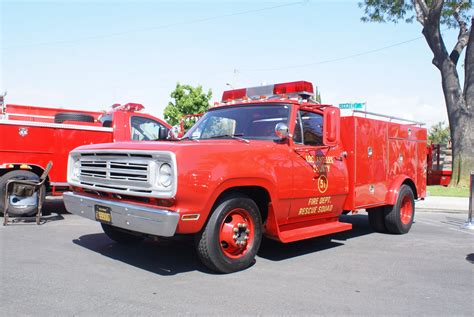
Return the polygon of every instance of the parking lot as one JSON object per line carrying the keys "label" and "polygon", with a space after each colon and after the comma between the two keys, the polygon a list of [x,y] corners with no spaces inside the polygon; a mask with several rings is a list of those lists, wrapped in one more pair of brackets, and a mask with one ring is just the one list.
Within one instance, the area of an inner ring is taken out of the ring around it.
{"label": "parking lot", "polygon": [[[19,223],[0,228],[1,271],[0,296],[1,315],[124,315],[197,314],[229,315],[246,314],[285,315],[292,314],[351,315],[403,315],[469,315],[473,312],[474,286],[474,231],[459,230],[459,226],[466,220],[466,215],[458,213],[418,212],[411,232],[406,235],[387,235],[375,233],[368,227],[366,213],[344,217],[344,221],[353,223],[354,227],[352,231],[285,245],[265,240],[254,265],[247,270],[229,275],[214,274],[199,263],[191,240],[150,240],[136,247],[121,246],[108,239],[102,231],[99,224],[77,216],[63,213],[40,226],[31,223]],[[50,201],[46,207],[51,211],[64,211],[60,201]]]}

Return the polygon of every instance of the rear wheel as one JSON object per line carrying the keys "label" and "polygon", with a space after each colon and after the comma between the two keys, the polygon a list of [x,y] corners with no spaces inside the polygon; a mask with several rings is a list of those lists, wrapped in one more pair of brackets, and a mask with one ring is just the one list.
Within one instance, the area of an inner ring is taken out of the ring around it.
{"label": "rear wheel", "polygon": [[[9,195],[9,201],[8,214],[14,216],[30,216],[37,213],[38,205],[37,195],[40,193],[36,192],[32,196],[28,197],[24,197],[13,195]],[[39,181],[39,176],[31,171],[23,170],[15,170],[7,173],[0,178],[0,213],[3,214],[5,203],[5,195],[6,185],[8,181],[12,179],[25,180],[29,180],[37,182]],[[43,192],[43,200],[45,195],[45,190]]]}
{"label": "rear wheel", "polygon": [[395,205],[385,206],[385,225],[389,233],[402,234],[407,233],[410,229],[414,220],[415,210],[414,195],[412,189],[407,185],[401,185],[399,193]]}
{"label": "rear wheel", "polygon": [[126,244],[130,245],[133,244],[137,244],[143,241],[144,240],[144,236],[137,234],[134,233],[128,230],[115,227],[107,224],[101,223],[104,233],[112,240],[120,244]]}
{"label": "rear wheel", "polygon": [[250,266],[253,262],[260,245],[262,238],[262,232],[261,217],[257,206],[253,200],[243,195],[234,195],[222,201],[214,210],[205,228],[197,238],[197,251],[201,260],[206,266],[215,271],[222,273],[229,273],[241,270]]}
{"label": "rear wheel", "polygon": [[367,209],[369,222],[370,225],[375,232],[383,233],[387,232],[387,230],[385,224],[385,217],[384,206],[380,206],[382,207],[379,207]]}

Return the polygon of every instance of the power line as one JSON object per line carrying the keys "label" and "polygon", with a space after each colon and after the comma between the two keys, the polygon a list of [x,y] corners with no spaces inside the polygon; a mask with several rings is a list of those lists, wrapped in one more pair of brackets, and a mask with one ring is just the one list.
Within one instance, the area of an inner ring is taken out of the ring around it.
{"label": "power line", "polygon": [[280,67],[267,68],[251,69],[239,69],[239,71],[252,72],[260,72],[280,70],[299,68],[330,63],[349,59],[381,51],[412,42],[416,41],[423,38],[423,35],[418,37],[386,46],[366,51],[350,55],[337,58],[314,62],[303,64],[292,65]]}
{"label": "power line", "polygon": [[57,41],[53,41],[40,43],[24,44],[7,47],[0,48],[0,50],[6,50],[14,48],[18,48],[40,46],[47,46],[54,45],[69,44],[78,42],[83,41],[101,39],[108,38],[125,35],[127,34],[140,32],[156,30],[166,29],[179,26],[201,23],[224,18],[237,16],[271,10],[298,5],[302,5],[307,3],[307,0],[302,1],[293,2],[255,9],[248,10],[226,14],[202,18],[189,21],[178,22],[170,24],[152,27],[142,28],[107,34],[89,36],[75,39],[71,40]]}

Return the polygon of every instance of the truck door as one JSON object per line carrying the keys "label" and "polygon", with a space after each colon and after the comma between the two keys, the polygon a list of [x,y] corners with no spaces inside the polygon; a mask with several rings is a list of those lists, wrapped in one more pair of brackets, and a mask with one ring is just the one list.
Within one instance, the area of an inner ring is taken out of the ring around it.
{"label": "truck door", "polygon": [[294,190],[289,215],[289,222],[295,222],[336,217],[340,215],[344,201],[348,191],[347,170],[340,146],[330,148],[323,145],[323,118],[322,113],[298,109],[293,136],[293,149],[292,154]]}
{"label": "truck door", "polygon": [[136,141],[154,141],[159,139],[159,133],[160,129],[164,129],[166,127],[157,121],[147,117],[139,116],[135,115],[131,117],[131,125],[130,123],[131,131],[131,140]]}
{"label": "truck door", "polygon": [[123,111],[118,111],[113,114],[114,142],[125,141],[150,141],[157,140],[159,136],[159,128],[167,128],[164,124],[154,119],[147,116],[135,114]]}

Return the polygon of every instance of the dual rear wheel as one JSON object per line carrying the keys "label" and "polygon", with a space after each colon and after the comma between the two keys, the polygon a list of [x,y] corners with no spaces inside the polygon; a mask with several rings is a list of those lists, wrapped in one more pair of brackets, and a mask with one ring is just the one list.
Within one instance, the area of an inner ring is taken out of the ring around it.
{"label": "dual rear wheel", "polygon": [[401,185],[399,193],[395,205],[390,205],[373,208],[368,209],[369,222],[374,231],[383,233],[387,232],[395,234],[403,234],[409,231],[413,223],[415,212],[414,195],[412,189],[407,185]]}

